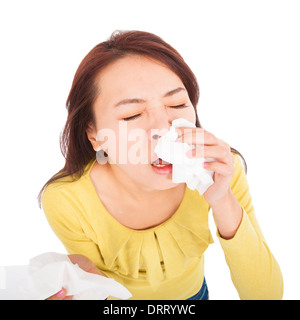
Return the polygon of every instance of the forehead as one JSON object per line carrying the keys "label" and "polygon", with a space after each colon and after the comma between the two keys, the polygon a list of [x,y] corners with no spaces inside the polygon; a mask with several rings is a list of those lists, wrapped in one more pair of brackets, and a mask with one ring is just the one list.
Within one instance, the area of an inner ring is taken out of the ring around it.
{"label": "forehead", "polygon": [[119,59],[109,65],[98,75],[97,83],[101,97],[105,96],[130,98],[130,95],[136,96],[137,95],[143,95],[143,98],[147,98],[147,95],[155,93],[161,95],[177,86],[184,86],[181,80],[174,72],[161,62],[147,57],[136,55],[130,55]]}

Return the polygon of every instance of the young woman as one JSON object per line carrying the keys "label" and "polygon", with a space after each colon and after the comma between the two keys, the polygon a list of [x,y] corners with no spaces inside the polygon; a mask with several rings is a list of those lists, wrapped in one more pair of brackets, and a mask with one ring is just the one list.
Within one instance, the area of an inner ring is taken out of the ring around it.
{"label": "young woman", "polygon": [[[252,204],[244,168],[239,158],[240,154],[226,143],[201,127],[196,108],[199,96],[199,89],[195,76],[178,52],[156,35],[140,31],[113,32],[109,40],[102,42],[91,50],[78,67],[67,102],[68,117],[61,139],[61,149],[66,160],[65,166],[44,185],[38,197],[51,227],[67,249],[72,261],[88,271],[111,277],[126,287],[132,294],[132,299],[208,299],[208,292],[204,276],[204,252],[213,241],[208,226],[208,213],[211,208],[217,228],[217,236],[223,249],[233,282],[241,299],[282,299],[283,281],[279,266],[268,247],[257,222]],[[214,162],[204,163],[205,168],[214,172],[213,183],[201,197],[197,190],[190,190],[185,183],[172,183],[172,165],[158,160],[154,150],[158,140],[162,134],[153,134],[154,130],[159,133],[170,128],[172,121],[178,118],[183,118],[195,124],[197,128],[177,128],[180,141],[197,146],[189,157],[215,158]],[[132,161],[137,142],[133,137],[134,130],[142,130],[139,153],[146,161]],[[71,299],[63,287],[62,290],[49,299]],[[104,131],[110,139],[99,138],[99,133]]]}

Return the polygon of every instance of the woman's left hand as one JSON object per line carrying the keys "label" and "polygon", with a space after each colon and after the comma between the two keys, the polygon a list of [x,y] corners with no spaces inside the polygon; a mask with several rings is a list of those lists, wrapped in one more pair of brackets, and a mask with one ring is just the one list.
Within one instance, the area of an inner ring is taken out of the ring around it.
{"label": "woman's left hand", "polygon": [[[101,272],[94,264],[92,261],[83,255],[79,254],[70,254],[68,256],[70,260],[73,264],[77,264],[81,269],[89,273],[101,275],[105,277],[107,276]],[[60,288],[62,289],[55,294],[47,298],[46,300],[72,300],[73,296],[67,295],[67,292],[65,288]]]}
{"label": "woman's left hand", "polygon": [[213,177],[214,183],[213,185],[209,187],[203,195],[205,199],[210,205],[211,207],[216,205],[230,194],[230,184],[234,171],[234,157],[228,144],[202,128],[180,127],[176,128],[179,137],[176,141],[184,142],[190,145],[196,145],[195,149],[189,151],[187,155],[192,158],[194,157],[201,158],[213,158],[217,161],[207,162],[203,163],[205,169],[214,171]]}

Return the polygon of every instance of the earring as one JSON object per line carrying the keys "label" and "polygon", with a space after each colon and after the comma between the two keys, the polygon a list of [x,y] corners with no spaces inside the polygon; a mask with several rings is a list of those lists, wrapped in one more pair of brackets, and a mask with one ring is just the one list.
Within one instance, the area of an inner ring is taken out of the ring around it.
{"label": "earring", "polygon": [[108,157],[108,154],[102,149],[101,149],[97,151],[98,154],[103,157]]}
{"label": "earring", "polygon": [[101,146],[99,146],[95,149],[93,149],[97,152],[99,152],[104,154],[104,156],[108,156],[108,154],[103,150]]}
{"label": "earring", "polygon": [[96,159],[99,164],[106,164],[108,161],[108,154],[100,147],[96,152]]}

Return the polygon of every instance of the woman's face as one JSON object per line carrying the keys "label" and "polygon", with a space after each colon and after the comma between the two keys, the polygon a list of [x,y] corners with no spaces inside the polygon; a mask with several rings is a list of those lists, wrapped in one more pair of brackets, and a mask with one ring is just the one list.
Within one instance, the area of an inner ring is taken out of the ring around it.
{"label": "woman's face", "polygon": [[160,62],[138,55],[128,55],[107,66],[98,76],[98,84],[99,94],[93,106],[96,120],[96,127],[93,131],[93,135],[99,143],[93,145],[95,150],[100,144],[108,155],[108,163],[124,177],[131,179],[143,188],[159,190],[169,189],[177,186],[172,181],[172,174],[160,174],[155,171],[151,163],[158,158],[154,151],[158,140],[151,137],[157,133],[160,137],[168,131],[174,119],[179,118],[184,118],[191,122],[195,123],[196,119],[195,111],[187,92],[180,78],[172,71]]}

